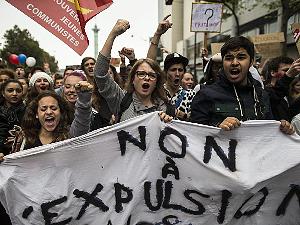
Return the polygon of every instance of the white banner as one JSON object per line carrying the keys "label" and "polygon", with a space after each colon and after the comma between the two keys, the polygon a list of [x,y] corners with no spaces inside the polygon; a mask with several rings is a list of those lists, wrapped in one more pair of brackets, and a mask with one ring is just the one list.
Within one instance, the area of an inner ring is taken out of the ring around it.
{"label": "white banner", "polygon": [[300,225],[300,138],[296,135],[289,136],[280,132],[278,121],[256,121],[245,123],[233,131],[225,132],[217,128],[177,121],[167,124],[160,121],[157,113],[152,113],[73,139],[9,155],[0,166],[0,199],[10,216],[14,225],[44,224],[51,225],[63,224],[86,225],[134,225],[141,221],[147,221],[157,225],[169,224],[190,225],[242,225]]}

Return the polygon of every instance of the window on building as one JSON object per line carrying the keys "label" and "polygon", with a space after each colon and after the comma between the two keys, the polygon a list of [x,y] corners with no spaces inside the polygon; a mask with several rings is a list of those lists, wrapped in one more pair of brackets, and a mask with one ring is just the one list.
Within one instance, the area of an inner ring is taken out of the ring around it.
{"label": "window on building", "polygon": [[296,23],[300,23],[300,13],[296,13],[298,14],[295,14],[289,18],[288,23],[287,30],[287,34],[291,34],[292,33],[291,28],[291,24]]}
{"label": "window on building", "polygon": [[250,30],[243,33],[241,34],[244,36],[248,37],[255,36],[260,34],[259,28],[255,28],[255,29]]}
{"label": "window on building", "polygon": [[265,24],[264,29],[264,30],[266,34],[269,33],[273,33],[277,32],[277,22],[272,22],[274,23],[269,23]]}

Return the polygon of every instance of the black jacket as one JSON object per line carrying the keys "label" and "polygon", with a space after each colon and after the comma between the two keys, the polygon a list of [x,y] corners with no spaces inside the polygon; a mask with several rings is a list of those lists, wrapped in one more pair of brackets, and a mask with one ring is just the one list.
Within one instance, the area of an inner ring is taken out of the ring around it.
{"label": "black jacket", "polygon": [[290,120],[292,120],[294,116],[295,116],[300,113],[300,98],[294,99],[291,98],[289,94],[289,91],[290,85],[294,79],[294,77],[291,77],[285,76],[276,82],[275,88],[277,95],[278,95],[283,98],[286,97],[287,97],[289,104],[289,116]]}
{"label": "black jacket", "polygon": [[4,155],[8,154],[10,150],[9,146],[4,145],[4,144],[6,140],[9,135],[9,131],[13,129],[14,125],[18,125],[20,126],[22,120],[25,112],[25,105],[22,103],[18,104],[18,105],[8,108],[4,105],[0,105],[0,152],[5,154]]}
{"label": "black jacket", "polygon": [[273,116],[275,120],[284,120],[282,119],[289,121],[291,120],[289,113],[289,105],[287,101],[284,97],[281,96],[277,93],[275,88],[271,86],[265,86],[265,89],[266,91],[269,95],[270,100],[270,104]]}
{"label": "black jacket", "polygon": [[248,85],[241,87],[235,86],[227,80],[227,79],[222,69],[219,73],[220,79],[213,84],[206,86],[197,93],[193,100],[191,108],[191,122],[214,126],[218,126],[226,117],[235,117],[241,121],[263,119],[273,119],[270,107],[268,94],[262,89],[261,84],[257,81],[249,74],[248,77]]}

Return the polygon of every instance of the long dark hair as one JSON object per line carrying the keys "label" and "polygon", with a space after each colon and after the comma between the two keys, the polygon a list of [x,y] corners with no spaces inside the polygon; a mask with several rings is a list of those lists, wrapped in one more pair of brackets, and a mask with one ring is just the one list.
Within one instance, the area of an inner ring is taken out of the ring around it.
{"label": "long dark hair", "polygon": [[60,109],[61,117],[59,123],[53,132],[54,142],[62,141],[69,138],[69,131],[70,125],[73,119],[73,116],[70,109],[68,104],[62,97],[58,95],[53,91],[44,91],[37,96],[34,100],[32,100],[26,109],[24,117],[21,125],[25,135],[26,140],[26,144],[33,145],[39,136],[40,128],[41,130],[41,125],[39,121],[36,117],[38,109],[38,104],[41,99],[45,97],[52,97],[57,100]]}
{"label": "long dark hair", "polygon": [[158,75],[155,89],[151,95],[151,99],[154,103],[159,98],[163,100],[164,102],[168,102],[166,95],[166,94],[163,84],[164,86],[165,80],[165,74],[161,69],[157,62],[151,59],[147,58],[145,59],[140,59],[135,63],[130,72],[126,83],[125,88],[128,93],[132,93],[135,91],[133,83],[133,81],[135,77],[136,72],[139,66],[143,63],[147,63],[155,72]]}
{"label": "long dark hair", "polygon": [[[5,103],[5,99],[3,95],[4,95],[5,88],[6,88],[8,84],[12,83],[16,83],[19,84],[23,92],[23,87],[20,81],[19,81],[15,79],[10,79],[6,81],[0,85],[0,94],[1,92],[0,101],[0,105],[3,105]],[[21,97],[20,102],[22,102],[22,98]]]}

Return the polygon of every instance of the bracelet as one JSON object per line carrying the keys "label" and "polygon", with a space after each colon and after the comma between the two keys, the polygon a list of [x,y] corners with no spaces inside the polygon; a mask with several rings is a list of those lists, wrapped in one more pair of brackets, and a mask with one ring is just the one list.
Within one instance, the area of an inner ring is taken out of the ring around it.
{"label": "bracelet", "polygon": [[154,45],[158,46],[158,43],[154,43],[153,41],[149,42]]}

